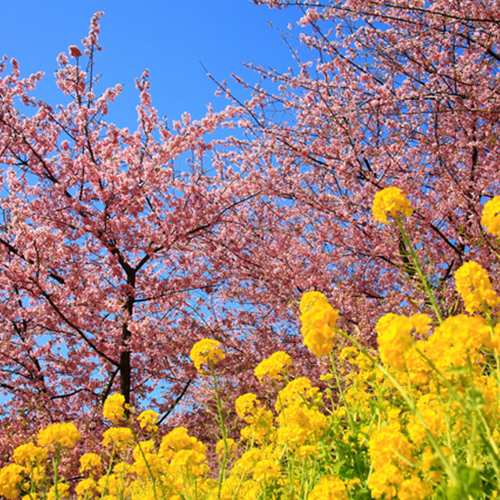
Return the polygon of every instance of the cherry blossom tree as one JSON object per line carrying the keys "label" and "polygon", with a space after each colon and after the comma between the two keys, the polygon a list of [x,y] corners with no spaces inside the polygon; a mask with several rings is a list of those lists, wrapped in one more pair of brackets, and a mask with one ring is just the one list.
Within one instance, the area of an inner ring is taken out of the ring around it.
{"label": "cherry blossom tree", "polygon": [[204,119],[193,121],[187,113],[170,127],[159,119],[151,101],[147,72],[136,82],[140,97],[137,131],[133,132],[103,121],[110,107],[120,93],[120,85],[96,94],[95,57],[98,52],[99,13],[93,17],[88,37],[84,39],[82,48],[74,46],[60,56],[57,83],[68,104],[55,107],[31,97],[42,74],[21,78],[18,63],[12,59],[10,75],[4,59],[0,84],[0,161],[2,165],[2,222],[0,228],[0,387],[8,397],[3,407],[3,439],[10,439],[13,433],[38,427],[49,421],[78,420],[90,428],[99,421],[102,403],[111,392],[120,392],[131,404],[145,403],[166,418],[179,400],[194,387],[196,372],[188,355],[193,344],[202,337],[218,338],[229,351],[226,368],[228,375],[245,361],[251,370],[255,363],[247,361],[255,353],[242,347],[241,328],[257,322],[250,308],[244,305],[251,291],[239,297],[230,296],[226,282],[237,276],[239,261],[231,256],[249,246],[253,234],[245,231],[245,223],[255,212],[261,188],[250,173],[222,168],[209,156],[213,145],[208,136],[237,113],[233,105],[218,114],[209,109]]}
{"label": "cherry blossom tree", "polygon": [[300,20],[287,37],[293,59],[287,71],[250,65],[258,79],[234,77],[251,95],[244,100],[238,85],[221,85],[220,89],[248,111],[240,123],[246,130],[245,138],[233,142],[234,151],[226,153],[226,160],[233,165],[252,165],[268,178],[269,194],[277,213],[273,235],[281,234],[283,252],[270,252],[268,244],[255,249],[254,256],[267,269],[279,269],[266,284],[266,294],[285,305],[301,291],[314,289],[325,292],[340,312],[343,326],[352,332],[360,331],[368,342],[373,340],[373,325],[384,312],[413,309],[433,314],[398,228],[375,223],[370,209],[375,192],[392,185],[401,188],[409,197],[415,212],[405,223],[443,313],[462,306],[457,299],[453,277],[455,270],[466,260],[477,259],[498,282],[498,245],[481,227],[481,210],[487,200],[500,193],[499,157],[500,61],[500,5],[493,0],[402,0],[380,1],[342,0],[254,0],[272,8],[299,8]]}

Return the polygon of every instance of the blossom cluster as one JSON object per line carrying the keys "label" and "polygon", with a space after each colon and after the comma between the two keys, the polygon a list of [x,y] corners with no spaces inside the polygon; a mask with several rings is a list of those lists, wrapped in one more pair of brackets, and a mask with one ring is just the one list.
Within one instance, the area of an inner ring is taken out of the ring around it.
{"label": "blossom cluster", "polygon": [[316,356],[320,357],[328,354],[332,351],[335,339],[335,328],[338,316],[338,311],[332,307],[323,294],[314,291],[306,293],[303,297],[300,304],[302,329],[301,329],[304,339],[304,343]]}
{"label": "blossom cluster", "polygon": [[399,214],[406,216],[411,216],[413,212],[409,201],[406,197],[401,189],[396,187],[390,187],[380,191],[375,195],[372,209],[375,220],[382,223],[387,223],[387,218],[388,216],[394,219]]}

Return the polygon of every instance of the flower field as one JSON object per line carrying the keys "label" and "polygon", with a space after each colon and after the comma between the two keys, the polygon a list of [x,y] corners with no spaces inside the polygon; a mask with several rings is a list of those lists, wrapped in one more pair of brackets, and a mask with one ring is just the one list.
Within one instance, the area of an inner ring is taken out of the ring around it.
{"label": "flower field", "polygon": [[[274,392],[272,406],[260,394],[248,393],[236,399],[236,412],[242,424],[239,439],[228,438],[227,421],[222,410],[219,363],[225,356],[225,347],[216,340],[204,339],[194,345],[190,355],[198,372],[212,384],[218,411],[217,418],[221,438],[213,451],[180,426],[161,436],[155,412],[148,410],[137,415],[118,393],[107,398],[102,414],[112,425],[102,434],[102,454],[87,453],[79,457],[79,476],[69,477],[63,471],[68,454],[82,436],[72,423],[53,424],[40,431],[34,439],[16,448],[10,463],[0,471],[0,496],[9,499],[166,499],[185,500],[226,499],[387,499],[414,500],[432,498],[461,499],[496,498],[500,489],[500,365],[499,361],[500,327],[495,313],[500,301],[485,270],[472,260],[463,264],[455,274],[456,287],[468,313],[442,317],[431,293],[427,300],[435,315],[419,313],[408,316],[388,314],[377,320],[378,350],[366,348],[354,333],[346,333],[337,327],[338,313],[320,291],[305,292],[300,303],[303,341],[316,357],[324,359],[324,372],[317,386],[306,377],[294,377],[294,361],[286,352],[278,351],[254,368],[264,393]],[[387,188],[375,196],[372,213],[378,222],[397,225],[410,251],[411,261],[425,291],[431,289],[405,229],[405,219],[413,214],[409,201],[398,188]],[[485,205],[482,222],[488,232],[500,237],[500,196]]]}

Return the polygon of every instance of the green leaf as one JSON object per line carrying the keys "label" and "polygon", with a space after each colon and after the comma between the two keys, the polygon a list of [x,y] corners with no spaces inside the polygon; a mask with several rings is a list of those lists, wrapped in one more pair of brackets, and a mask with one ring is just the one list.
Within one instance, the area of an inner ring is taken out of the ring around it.
{"label": "green leaf", "polygon": [[458,468],[458,476],[459,482],[456,486],[448,488],[446,495],[447,500],[458,500],[479,499],[482,495],[483,491],[482,487],[481,478],[478,470],[463,465]]}
{"label": "green leaf", "polygon": [[471,368],[468,366],[453,366],[455,367],[450,367],[445,370],[445,373],[451,374],[455,374],[460,375],[467,374],[471,372]]}
{"label": "green leaf", "polygon": [[474,411],[482,408],[485,404],[484,398],[480,390],[476,387],[472,387],[467,393],[465,400],[466,407],[470,410]]}

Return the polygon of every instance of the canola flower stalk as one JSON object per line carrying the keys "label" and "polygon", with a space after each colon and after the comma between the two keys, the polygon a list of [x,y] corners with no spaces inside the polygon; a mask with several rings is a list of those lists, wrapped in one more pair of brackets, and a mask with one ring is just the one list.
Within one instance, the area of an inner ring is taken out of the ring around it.
{"label": "canola flower stalk", "polygon": [[220,347],[220,342],[212,339],[203,339],[194,345],[191,351],[191,357],[196,367],[200,374],[204,374],[202,367],[203,363],[209,365],[215,392],[216,402],[218,413],[219,425],[221,430],[224,447],[222,463],[219,478],[219,498],[221,493],[221,486],[226,477],[226,468],[228,456],[228,439],[222,407],[222,403],[220,397],[220,393],[217,381],[217,377],[215,371],[215,363],[221,360],[225,359],[225,354]]}
{"label": "canola flower stalk", "polygon": [[216,402],[218,411],[219,423],[221,430],[223,443],[224,443],[223,455],[222,464],[220,471],[219,480],[219,496],[220,494],[222,482],[226,479],[226,469],[228,457],[229,450],[228,445],[228,441],[227,430],[225,425],[225,421],[223,413],[222,404],[220,396],[220,392],[217,381],[217,377],[215,372],[214,363],[210,361],[211,372],[216,398]]}
{"label": "canola flower stalk", "polygon": [[[329,356],[331,363],[332,369],[336,383],[336,386],[338,390],[346,412],[351,430],[353,433],[355,428],[353,416],[352,416],[348,405],[346,399],[344,391],[339,375],[337,368],[336,361],[334,356],[331,352]],[[342,335],[342,333],[339,334]]]}
{"label": "canola flower stalk", "polygon": [[395,220],[401,234],[402,239],[408,250],[411,261],[423,286],[439,324],[444,321],[431,286],[427,277],[423,270],[409,237],[405,230],[403,222],[398,217]]}
{"label": "canola flower stalk", "polygon": [[380,191],[375,195],[372,208],[372,212],[375,220],[384,224],[388,224],[387,217],[393,219],[400,231],[401,237],[404,244],[409,253],[409,256],[422,284],[436,316],[439,322],[442,323],[443,319],[430,284],[422,268],[404,227],[404,217],[410,217],[413,213],[410,202],[402,190],[396,187],[390,187]]}

